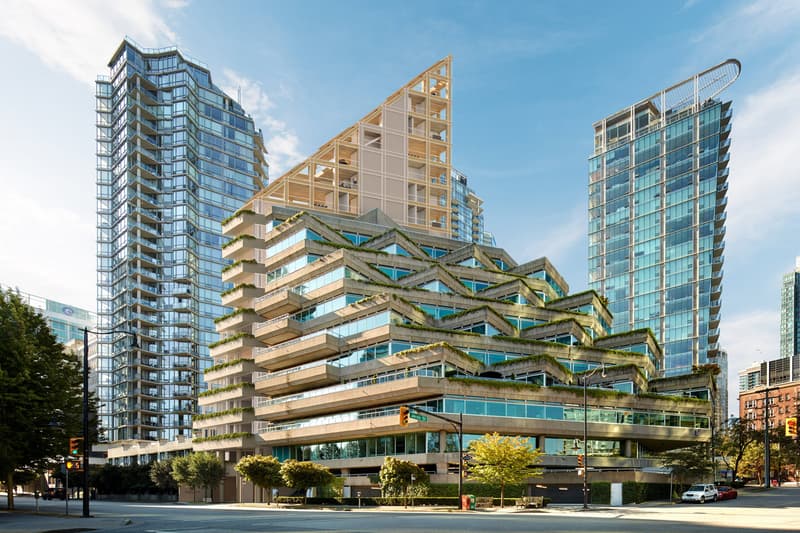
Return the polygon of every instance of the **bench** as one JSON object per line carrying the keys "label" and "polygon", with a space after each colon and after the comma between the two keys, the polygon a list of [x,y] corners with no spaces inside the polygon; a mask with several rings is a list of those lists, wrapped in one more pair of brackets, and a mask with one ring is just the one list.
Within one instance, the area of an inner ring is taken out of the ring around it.
{"label": "bench", "polygon": [[532,508],[542,508],[544,504],[544,496],[525,496],[518,499],[516,507],[519,509]]}
{"label": "bench", "polygon": [[493,503],[494,499],[493,497],[476,497],[476,508],[489,508],[493,507]]}

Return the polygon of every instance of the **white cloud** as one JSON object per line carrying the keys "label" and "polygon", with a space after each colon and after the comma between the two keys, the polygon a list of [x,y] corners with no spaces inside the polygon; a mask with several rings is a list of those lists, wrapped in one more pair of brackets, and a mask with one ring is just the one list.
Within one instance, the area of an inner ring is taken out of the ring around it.
{"label": "white cloud", "polygon": [[561,211],[553,212],[548,215],[541,212],[536,212],[536,220],[530,222],[529,227],[539,229],[530,234],[519,235],[518,238],[525,244],[520,257],[531,258],[546,257],[556,265],[563,264],[575,253],[576,246],[583,243],[587,233],[587,217],[585,206],[580,204],[567,213]]}
{"label": "white cloud", "polygon": [[[102,71],[114,49],[125,35],[129,35],[145,46],[160,46],[176,44],[177,36],[161,16],[158,3],[151,0],[141,0],[134,2],[109,2],[102,0],[65,1],[60,0],[7,0],[0,4],[0,35],[32,52],[50,67],[64,72],[79,81],[89,84],[95,79],[97,73]],[[183,7],[186,2],[167,1],[165,6],[175,9]]]}
{"label": "white cloud", "polygon": [[[220,85],[229,96],[237,99],[247,113],[253,116],[256,126],[263,129],[265,137],[265,143],[269,156],[271,179],[276,178],[304,158],[299,147],[299,140],[295,133],[282,121],[275,118],[270,112],[274,107],[273,101],[260,82],[248,78],[230,69],[224,69],[222,73],[222,81]],[[285,88],[281,88],[281,92],[285,92]]]}
{"label": "white cloud", "polygon": [[795,0],[757,0],[750,2],[744,2],[728,13],[717,17],[719,22],[698,36],[696,40],[723,51],[734,50],[747,50],[761,47],[768,42],[781,40],[782,35],[787,32],[795,32],[797,25],[800,20],[800,3]]}
{"label": "white cloud", "polygon": [[734,117],[731,154],[731,178],[729,182],[728,233],[730,241],[751,242],[769,235],[800,215],[800,189],[797,185],[800,174],[794,158],[800,143],[800,131],[796,126],[800,121],[800,109],[797,105],[797,96],[800,92],[800,73],[793,73],[748,96],[744,101],[741,112]]}
{"label": "white cloud", "polygon": [[780,313],[776,310],[764,309],[754,309],[722,319],[720,344],[728,353],[728,385],[729,407],[734,414],[738,412],[737,392],[738,388],[738,371],[747,368],[754,362],[779,358],[779,348],[778,344],[779,334]]}
{"label": "white cloud", "polygon": [[[0,211],[0,228],[18,228],[12,231],[2,231],[3,247],[8,251],[7,260],[0,270],[2,282],[43,297],[58,299],[93,311],[95,291],[95,227],[93,213],[87,217],[55,202],[50,202],[35,191],[28,194],[5,188],[3,194],[3,207]],[[18,231],[20,223],[24,223],[24,231]]]}
{"label": "white cloud", "polygon": [[[0,264],[0,282],[18,287],[22,290],[90,309],[95,309],[96,278],[95,266],[94,157],[92,153],[93,115],[90,95],[85,93],[76,100],[73,79],[90,89],[97,74],[107,72],[106,64],[126,33],[145,46],[160,47],[175,44],[177,37],[162,16],[164,11],[156,0],[141,0],[134,2],[107,2],[100,0],[7,0],[0,3],[0,39],[16,46],[22,56],[26,50],[49,68],[66,76],[50,76],[46,84],[52,93],[45,106],[37,101],[35,92],[9,91],[18,97],[4,109],[0,139],[7,150],[0,159],[0,197],[4,201],[0,213],[0,239],[7,252]],[[18,86],[32,86],[40,68],[18,69],[10,75]],[[44,133],[31,128],[11,106],[28,109],[30,123],[50,124]],[[173,1],[168,6],[179,10],[182,4]]]}

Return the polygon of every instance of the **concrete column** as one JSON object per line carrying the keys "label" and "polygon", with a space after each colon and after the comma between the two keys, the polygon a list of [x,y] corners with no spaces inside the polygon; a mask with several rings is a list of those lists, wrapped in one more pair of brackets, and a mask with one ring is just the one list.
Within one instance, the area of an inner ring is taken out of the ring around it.
{"label": "concrete column", "polygon": [[632,457],[633,443],[633,441],[629,440],[624,440],[623,443],[623,448],[622,452],[624,457]]}
{"label": "concrete column", "polygon": [[440,453],[444,453],[446,452],[447,442],[447,431],[443,430],[440,430],[439,435],[439,449]]}

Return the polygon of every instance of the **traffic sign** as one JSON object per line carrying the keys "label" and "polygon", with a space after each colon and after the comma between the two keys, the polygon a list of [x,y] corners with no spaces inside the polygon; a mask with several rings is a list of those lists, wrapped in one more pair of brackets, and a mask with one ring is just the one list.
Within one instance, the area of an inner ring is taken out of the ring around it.
{"label": "traffic sign", "polygon": [[416,420],[423,422],[429,421],[428,420],[428,416],[419,414],[412,411],[412,412],[409,413],[409,417]]}

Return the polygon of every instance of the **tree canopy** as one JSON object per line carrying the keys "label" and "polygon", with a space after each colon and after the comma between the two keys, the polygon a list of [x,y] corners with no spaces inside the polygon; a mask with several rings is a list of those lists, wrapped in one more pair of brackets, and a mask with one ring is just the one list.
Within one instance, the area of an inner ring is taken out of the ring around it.
{"label": "tree canopy", "polygon": [[[289,459],[282,464],[281,469],[281,474],[286,486],[304,491],[311,487],[324,487],[329,485],[333,482],[335,478],[328,468],[322,465],[311,462]],[[304,494],[304,503],[305,501],[305,492]]]}
{"label": "tree canopy", "polygon": [[0,292],[0,458],[0,476],[7,488],[9,510],[14,508],[13,493],[15,478],[24,473],[38,472],[50,466],[53,460],[68,455],[68,439],[82,433],[82,372],[78,358],[73,354],[67,353],[52,333],[43,317],[26,304],[17,293],[8,290]]}
{"label": "tree canopy", "polygon": [[675,479],[682,484],[705,481],[712,471],[712,463],[710,457],[709,443],[701,443],[693,446],[672,450],[665,452],[662,458],[663,465],[672,469]]}
{"label": "tree canopy", "polygon": [[206,452],[198,452],[185,456],[177,457],[172,460],[172,476],[179,485],[182,484],[187,485],[193,489],[203,487],[206,495],[211,488],[211,496],[213,499],[213,489],[221,482],[224,477],[224,465],[220,459],[214,454]]}
{"label": "tree canopy", "polygon": [[271,502],[271,496],[272,488],[281,486],[284,482],[281,473],[281,465],[277,458],[272,456],[258,455],[250,455],[242,458],[234,467],[237,472],[249,481],[263,490],[266,489],[268,494],[268,502]]}
{"label": "tree canopy", "polygon": [[161,490],[169,493],[173,493],[177,491],[177,483],[172,475],[172,459],[168,460],[152,462],[149,471],[149,477],[153,484]]}
{"label": "tree canopy", "polygon": [[402,495],[405,500],[413,489],[414,495],[423,495],[427,493],[427,489],[429,485],[429,475],[419,466],[413,462],[401,460],[391,457],[386,457],[380,471],[379,477],[383,494],[389,496],[397,496]]}
{"label": "tree canopy", "polygon": [[469,477],[483,483],[499,487],[501,492],[501,507],[504,506],[504,492],[507,485],[520,483],[531,477],[538,477],[542,476],[542,470],[536,467],[542,460],[543,452],[532,447],[527,439],[523,437],[502,436],[496,433],[486,434],[479,439],[470,442],[468,452],[471,457],[467,462],[469,466]]}
{"label": "tree canopy", "polygon": [[732,473],[732,479],[736,480],[743,463],[747,449],[753,444],[757,443],[762,434],[751,429],[748,420],[739,418],[731,422],[722,430],[717,434],[717,452],[720,456],[727,467]]}

